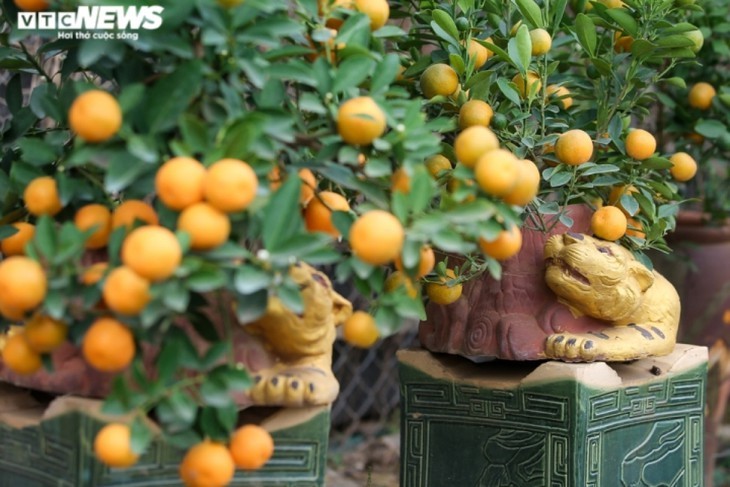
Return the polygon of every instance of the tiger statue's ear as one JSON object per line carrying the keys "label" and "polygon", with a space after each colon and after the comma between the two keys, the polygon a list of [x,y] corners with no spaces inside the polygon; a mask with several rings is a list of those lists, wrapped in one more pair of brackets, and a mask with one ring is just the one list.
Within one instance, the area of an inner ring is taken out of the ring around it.
{"label": "tiger statue's ear", "polygon": [[338,293],[332,290],[333,307],[333,313],[335,321],[335,326],[340,326],[351,316],[353,311],[351,302],[346,299]]}
{"label": "tiger statue's ear", "polygon": [[649,270],[646,266],[637,261],[633,261],[631,264],[630,273],[638,282],[642,292],[646,291],[650,287],[654,284],[654,275],[653,271]]}

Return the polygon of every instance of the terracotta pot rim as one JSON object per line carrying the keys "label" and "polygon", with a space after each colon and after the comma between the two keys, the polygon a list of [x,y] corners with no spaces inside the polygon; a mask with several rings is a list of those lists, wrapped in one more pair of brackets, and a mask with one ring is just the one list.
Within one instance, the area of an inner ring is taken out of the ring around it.
{"label": "terracotta pot rim", "polygon": [[730,242],[730,219],[728,219],[721,225],[709,225],[710,220],[708,215],[702,212],[693,210],[683,210],[679,212],[677,219],[677,227],[674,232],[668,235],[668,241],[673,242],[688,241],[698,243],[721,243]]}

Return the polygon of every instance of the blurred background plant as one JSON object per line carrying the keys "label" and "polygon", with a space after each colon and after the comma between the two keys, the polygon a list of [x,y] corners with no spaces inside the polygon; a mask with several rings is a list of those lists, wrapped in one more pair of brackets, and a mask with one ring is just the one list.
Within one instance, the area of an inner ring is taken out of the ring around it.
{"label": "blurred background plant", "polygon": [[730,70],[730,21],[727,3],[721,0],[708,0],[697,4],[693,2],[676,2],[687,5],[684,20],[698,28],[687,33],[695,43],[692,48],[696,53],[696,59],[678,68],[675,75],[682,81],[660,93],[662,104],[658,117],[661,146],[668,150],[684,150],[696,159],[699,170],[696,177],[682,187],[683,196],[697,199],[690,207],[702,210],[711,225],[723,225],[730,216]]}

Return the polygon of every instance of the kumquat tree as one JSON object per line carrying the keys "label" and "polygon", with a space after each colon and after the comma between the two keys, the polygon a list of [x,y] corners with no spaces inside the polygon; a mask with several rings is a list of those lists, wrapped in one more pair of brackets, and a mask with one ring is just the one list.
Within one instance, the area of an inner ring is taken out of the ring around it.
{"label": "kumquat tree", "polygon": [[306,313],[305,289],[292,276],[292,268],[302,263],[332,268],[331,279],[351,282],[370,304],[344,323],[344,337],[354,345],[369,346],[381,335],[396,331],[406,318],[424,319],[426,300],[447,305],[459,299],[463,283],[485,272],[500,278],[500,263],[520,251],[523,228],[543,230],[558,221],[571,226],[565,207],[580,203],[596,209],[591,226],[596,237],[621,243],[650,264],[643,250],[668,250],[662,237],[673,228],[679,198],[671,154],[658,154],[649,119],[659,86],[681,84],[672,71],[694,57],[693,25],[678,21],[694,3],[665,0],[457,0],[452,2],[365,0],[203,0],[155,2],[162,7],[160,28],[112,38],[59,38],[58,31],[18,28],[19,11],[70,12],[82,6],[136,6],[133,1],[2,0],[1,68],[12,74],[5,92],[10,117],[2,127],[0,170],[0,310],[6,335],[2,355],[5,366],[17,374],[54,373],[52,354],[63,342],[77,346],[90,369],[115,375],[104,406],[107,413],[133,415],[132,424],[112,423],[96,437],[97,458],[113,467],[132,466],[157,431],[166,441],[189,450],[180,468],[185,485],[227,485],[236,467],[253,470],[265,463],[274,447],[268,434],[250,425],[237,429],[238,394],[255,382],[236,356],[236,328],[261,318],[274,301],[295,314]]}

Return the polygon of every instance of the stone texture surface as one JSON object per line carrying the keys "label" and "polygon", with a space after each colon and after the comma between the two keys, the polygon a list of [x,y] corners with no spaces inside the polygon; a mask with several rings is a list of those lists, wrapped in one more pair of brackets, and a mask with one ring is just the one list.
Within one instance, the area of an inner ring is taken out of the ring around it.
{"label": "stone texture surface", "polygon": [[502,487],[513,486],[527,487],[562,486],[613,487],[618,485],[656,487],[667,485],[703,486],[702,463],[703,417],[707,363],[706,348],[679,344],[671,355],[618,364],[598,362],[589,364],[506,362],[475,364],[461,357],[435,354],[422,350],[406,350],[399,352],[402,404],[401,487],[452,486]]}

